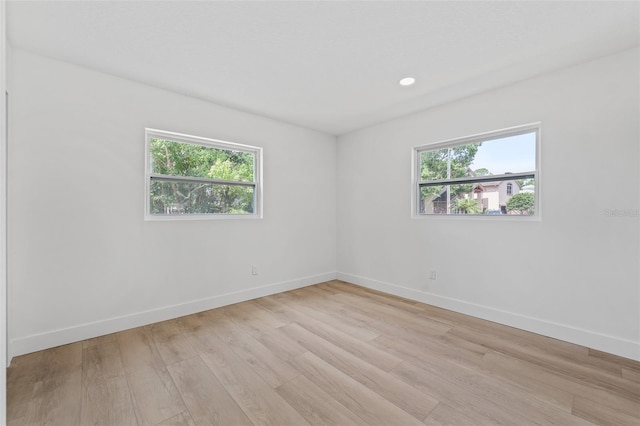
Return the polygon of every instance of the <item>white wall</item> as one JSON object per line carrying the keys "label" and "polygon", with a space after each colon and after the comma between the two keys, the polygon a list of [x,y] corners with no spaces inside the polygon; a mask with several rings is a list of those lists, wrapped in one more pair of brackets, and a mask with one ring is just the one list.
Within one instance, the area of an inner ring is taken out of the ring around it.
{"label": "white wall", "polygon": [[[338,278],[636,359],[640,359],[639,250],[638,187],[639,175],[639,54],[637,49],[546,75],[349,134],[338,138]],[[438,217],[411,219],[410,211],[412,146],[542,121],[542,221],[490,220]],[[608,216],[607,210],[635,209],[626,216]],[[437,269],[437,280],[429,280],[429,269]]]}
{"label": "white wall", "polygon": [[[9,66],[11,99],[9,162],[9,317],[11,350],[14,355],[293,288],[334,278],[336,263],[336,141],[334,137],[236,111],[14,49]],[[264,220],[144,221],[144,127],[155,128],[264,147]],[[259,274],[251,276],[251,265],[257,265]]]}
{"label": "white wall", "polygon": [[[338,276],[349,281],[640,360],[639,217],[606,215],[606,210],[639,209],[639,112],[638,51],[634,50],[479,95],[341,137],[337,146],[333,137],[243,113],[13,49],[8,72],[11,101],[9,161],[9,292],[11,353],[15,355],[332,278],[337,264]],[[410,219],[410,159],[413,146],[542,120],[542,221],[486,221],[455,218]],[[262,146],[265,150],[265,216],[264,220],[160,222],[144,222],[144,126]],[[429,269],[438,269],[438,280],[428,280]],[[259,266],[260,275],[251,277],[251,264]],[[491,272],[483,266],[494,261],[498,266]]]}
{"label": "white wall", "polygon": [[[0,2],[0,366],[7,366],[7,261],[7,213],[6,209],[7,193],[7,145],[6,95],[7,88],[6,83],[7,53],[6,30],[6,2]],[[0,423],[5,421],[6,417],[6,369],[2,368],[0,375]]]}

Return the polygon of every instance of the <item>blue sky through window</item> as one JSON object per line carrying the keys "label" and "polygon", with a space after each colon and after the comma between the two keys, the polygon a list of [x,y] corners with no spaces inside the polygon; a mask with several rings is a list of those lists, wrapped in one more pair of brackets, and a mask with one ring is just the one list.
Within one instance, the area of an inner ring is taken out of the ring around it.
{"label": "blue sky through window", "polygon": [[496,139],[489,140],[483,143],[479,149],[470,168],[474,170],[481,168],[487,168],[491,174],[497,175],[509,172],[516,173],[536,170],[536,132]]}

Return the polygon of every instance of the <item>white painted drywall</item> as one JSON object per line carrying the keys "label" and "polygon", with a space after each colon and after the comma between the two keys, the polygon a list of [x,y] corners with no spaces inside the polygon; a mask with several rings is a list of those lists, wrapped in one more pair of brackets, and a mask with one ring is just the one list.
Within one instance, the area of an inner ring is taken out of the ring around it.
{"label": "white painted drywall", "polygon": [[[338,144],[338,277],[353,282],[640,360],[639,251],[639,133],[639,52],[635,49],[522,82],[339,137]],[[410,210],[412,146],[536,122],[542,121],[541,221],[489,220],[433,217],[412,219]],[[437,269],[437,280],[429,280],[429,270]]]}
{"label": "white painted drywall", "polygon": [[[607,215],[607,210],[627,211],[638,208],[638,101],[638,50],[632,50],[479,95],[341,137],[336,151],[335,138],[33,55],[16,49],[9,62],[9,86],[12,94],[9,157],[9,227],[10,339],[14,355],[331,278],[337,266],[339,278],[640,360],[640,296],[638,288],[639,217]],[[410,163],[412,146],[536,121],[542,121],[542,221],[492,221],[444,219],[410,219]],[[262,146],[265,150],[265,219],[255,221],[143,222],[144,126]],[[430,268],[439,271],[437,280],[428,280]],[[260,274],[251,277],[251,264],[257,264]]]}
{"label": "white painted drywall", "polygon": [[[0,2],[0,366],[7,366],[7,354],[7,234],[7,154],[7,136],[6,103],[7,82],[6,75],[7,62],[6,19],[6,2]],[[0,375],[0,424],[6,421],[6,369],[2,368]]]}
{"label": "white painted drywall", "polygon": [[[336,141],[334,137],[233,110],[15,49],[9,64],[11,99],[9,162],[9,225],[10,341],[13,355],[167,318],[330,279],[335,274],[336,230],[335,186],[336,182]],[[144,127],[154,128],[264,147],[264,220],[144,221]],[[251,274],[253,264],[259,269],[256,277]]]}

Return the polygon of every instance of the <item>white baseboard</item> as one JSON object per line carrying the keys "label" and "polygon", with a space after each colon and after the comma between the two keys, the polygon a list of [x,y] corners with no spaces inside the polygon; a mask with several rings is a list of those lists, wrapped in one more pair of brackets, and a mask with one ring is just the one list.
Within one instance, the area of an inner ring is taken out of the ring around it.
{"label": "white baseboard", "polygon": [[14,339],[10,340],[9,345],[10,352],[8,362],[16,356],[104,335],[179,317],[253,299],[304,287],[336,279],[335,271],[322,274],[300,278],[293,280],[247,289],[151,310],[79,325]]}
{"label": "white baseboard", "polygon": [[361,286],[457,312],[524,330],[605,352],[640,361],[640,342],[623,339],[567,325],[497,309],[460,300],[437,295],[427,292],[400,286],[363,277],[346,273],[336,272],[337,279]]}
{"label": "white baseboard", "polygon": [[570,326],[476,304],[350,274],[338,272],[326,273],[234,292],[147,311],[51,331],[10,340],[8,362],[15,356],[83,340],[211,309],[337,279],[361,286],[491,321],[632,359],[640,361],[640,343]]}

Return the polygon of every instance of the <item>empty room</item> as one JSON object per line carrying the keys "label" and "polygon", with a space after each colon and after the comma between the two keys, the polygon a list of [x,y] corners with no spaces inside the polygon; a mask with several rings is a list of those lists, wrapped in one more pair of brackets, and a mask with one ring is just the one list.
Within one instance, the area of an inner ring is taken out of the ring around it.
{"label": "empty room", "polygon": [[0,103],[0,357],[7,367],[0,379],[0,423],[11,425],[547,425],[640,425],[640,1],[0,1],[0,82],[4,96]]}

